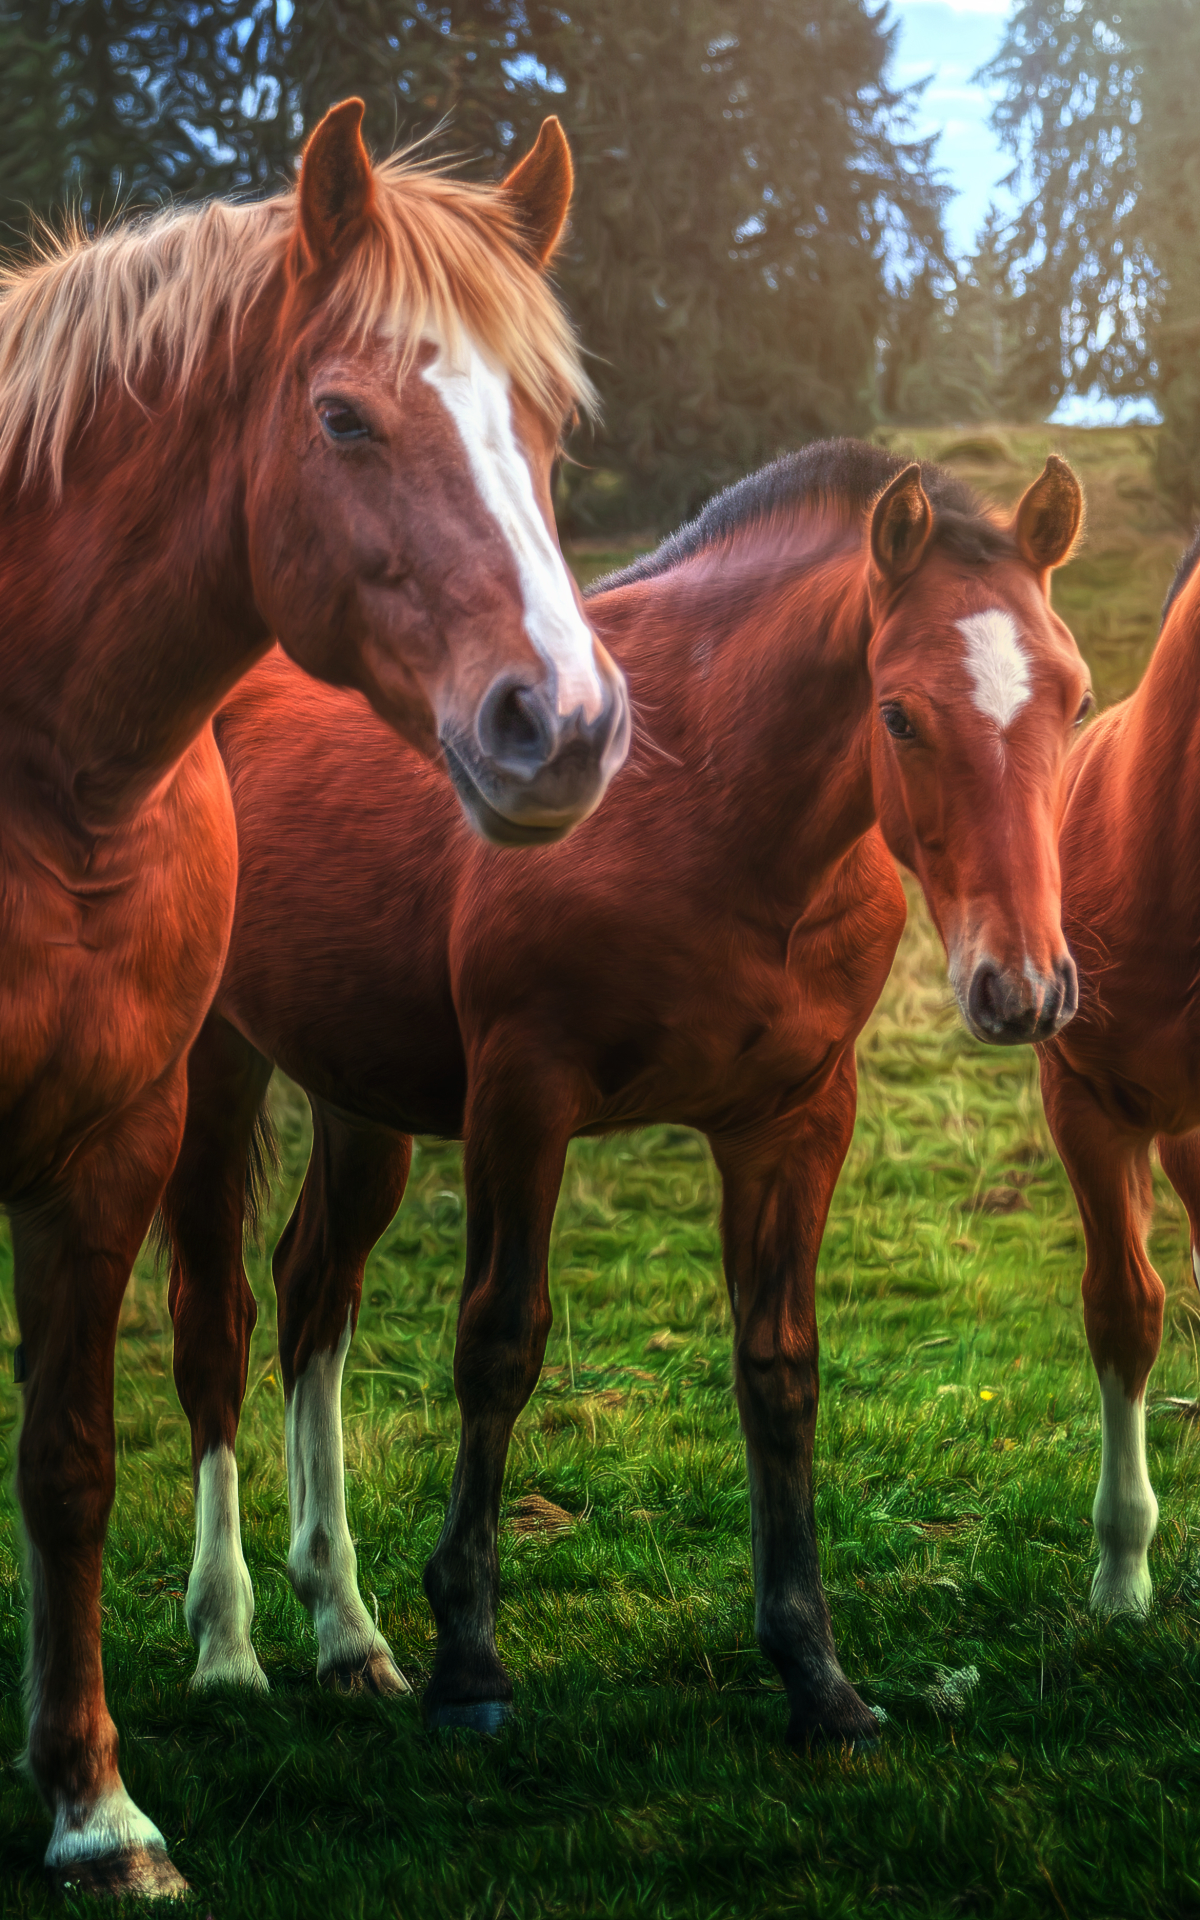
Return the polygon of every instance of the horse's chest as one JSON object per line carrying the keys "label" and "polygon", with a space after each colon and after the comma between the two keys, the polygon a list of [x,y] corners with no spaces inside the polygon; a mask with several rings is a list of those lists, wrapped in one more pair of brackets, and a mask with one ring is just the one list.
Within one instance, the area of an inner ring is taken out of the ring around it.
{"label": "horse's chest", "polygon": [[160,1078],[191,1044],[216,985],[228,937],[236,879],[236,846],[228,800],[216,792],[199,804],[191,793],[122,846],[112,844],[93,872],[71,874],[19,841],[5,846],[0,868],[0,1198],[52,1174],[80,1138]]}

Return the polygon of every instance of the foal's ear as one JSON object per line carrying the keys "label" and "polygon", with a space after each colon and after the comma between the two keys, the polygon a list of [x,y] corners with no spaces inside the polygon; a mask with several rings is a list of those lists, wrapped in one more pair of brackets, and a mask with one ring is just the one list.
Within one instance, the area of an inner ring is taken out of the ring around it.
{"label": "foal's ear", "polygon": [[351,97],[330,109],[316,127],[303,152],[299,185],[299,230],[307,256],[305,264],[311,270],[337,263],[357,238],[361,222],[372,206],[375,192],[371,164],[360,132],[365,109],[363,100]]}
{"label": "foal's ear", "polygon": [[1076,542],[1083,522],[1084,504],[1082,489],[1070,466],[1057,455],[1051,454],[1041,475],[1025,493],[1017,507],[1012,527],[1019,550],[1030,565],[1039,571],[1055,568],[1068,558]]}
{"label": "foal's ear", "polygon": [[916,462],[900,472],[876,500],[872,516],[870,541],[872,558],[878,571],[889,584],[899,585],[916,571],[925,553],[933,527],[932,508],[921,484],[920,466]]}
{"label": "foal's ear", "polygon": [[574,186],[574,169],[566,136],[557,117],[549,116],[544,120],[534,147],[504,180],[501,190],[510,200],[518,225],[528,240],[539,262],[546,265],[555,250],[565,224]]}

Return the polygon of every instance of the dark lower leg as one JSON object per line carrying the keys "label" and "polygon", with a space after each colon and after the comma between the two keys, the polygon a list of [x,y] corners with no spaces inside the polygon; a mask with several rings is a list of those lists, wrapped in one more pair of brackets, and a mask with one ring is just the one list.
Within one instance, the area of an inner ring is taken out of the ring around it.
{"label": "dark lower leg", "polygon": [[257,1308],[243,1265],[247,1178],[257,1118],[270,1081],[271,1065],[214,1013],[201,1030],[188,1062],[188,1113],[182,1148],[163,1198],[162,1212],[173,1250],[169,1302],[174,1328],[174,1375],[180,1399],[190,1423],[196,1514],[195,1548],[184,1617],[199,1654],[193,1686],[232,1685],[266,1689],[267,1683],[250,1641],[255,1599],[241,1544],[235,1445]]}
{"label": "dark lower leg", "polygon": [[318,1639],[318,1680],[336,1688],[391,1694],[408,1690],[385,1637],[358,1592],[356,1556],[347,1521],[340,1399],[343,1370],[358,1313],[366,1259],[401,1203],[411,1161],[411,1139],[385,1129],[356,1124],[313,1102],[314,1149],[301,1196],[276,1253],[274,1270],[279,1303],[279,1338],[286,1407],[286,1435],[291,1531],[288,1571],[294,1590],[312,1615]]}
{"label": "dark lower leg", "polygon": [[815,1309],[815,1269],[829,1201],[850,1138],[854,1113],[854,1080],[851,1062],[808,1108],[756,1141],[713,1141],[724,1184],[723,1228],[726,1268],[735,1321],[735,1379],[748,1459],[758,1638],[783,1678],[790,1702],[789,1740],[800,1745],[814,1738],[859,1740],[876,1738],[879,1726],[841,1671],[820,1574],[813,1499],[813,1451],[818,1398],[818,1348]]}
{"label": "dark lower leg", "polygon": [[468,1115],[465,1162],[469,1245],[455,1356],[455,1385],[463,1423],[448,1515],[423,1580],[439,1632],[435,1668],[424,1700],[430,1725],[466,1724],[488,1732],[501,1722],[514,1690],[494,1642],[499,1584],[498,1523],[506,1456],[515,1422],[536,1385],[552,1320],[547,1281],[547,1248],[571,1124],[565,1101],[555,1099],[549,1082],[539,1086],[531,1066],[511,1099],[479,1069]]}
{"label": "dark lower leg", "polygon": [[55,1818],[46,1864],[57,1879],[85,1891],[159,1893],[184,1890],[157,1830],[127,1795],[117,1766],[117,1735],[105,1703],[100,1646],[100,1600],[103,1547],[114,1489],[113,1367],[118,1314],[132,1261],[152,1215],[180,1136],[183,1100],[182,1073],[176,1085],[158,1089],[75,1157],[64,1189],[34,1206],[12,1208],[17,1307],[26,1364],[25,1409],[19,1450],[18,1491],[28,1540],[32,1619],[27,1677],[30,1766]]}

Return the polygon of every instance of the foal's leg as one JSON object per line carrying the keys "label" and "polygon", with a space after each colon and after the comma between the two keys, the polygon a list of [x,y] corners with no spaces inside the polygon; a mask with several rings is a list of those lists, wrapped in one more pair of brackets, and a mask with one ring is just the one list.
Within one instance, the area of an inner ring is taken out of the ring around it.
{"label": "foal's leg", "polygon": [[188,1060],[188,1117],[179,1157],[163,1197],[162,1214],[173,1247],[169,1300],[174,1327],[174,1374],[179,1397],[190,1422],[196,1518],[195,1545],[184,1616],[199,1653],[193,1686],[232,1685],[266,1689],[267,1682],[250,1642],[255,1597],[241,1547],[235,1446],[257,1308],[243,1265],[243,1236],[248,1170],[256,1121],[271,1075],[271,1065],[217,1014],[209,1014]]}
{"label": "foal's leg", "polygon": [[118,1735],[106,1707],[101,1662],[100,1609],[103,1546],[115,1488],[114,1355],[120,1305],[134,1257],[149,1225],[179,1143],[184,1112],[184,1074],[180,1068],[79,1149],[57,1189],[11,1209],[17,1308],[26,1369],[24,1417],[19,1447],[17,1485],[27,1536],[32,1612],[28,1665],[29,1763],[55,1819],[45,1862],[58,1883],[97,1893],[176,1894],[186,1887],[167,1855],[161,1834],[128,1796],[117,1767]]}
{"label": "foal's leg", "polygon": [[1145,1389],[1161,1343],[1164,1290],[1143,1246],[1153,1204],[1147,1138],[1118,1129],[1096,1102],[1086,1084],[1063,1063],[1053,1048],[1042,1049],[1042,1090],[1050,1129],[1073,1186],[1085,1231],[1086,1263],[1082,1286],[1086,1334],[1100,1385],[1102,1416],[1102,1471],[1092,1515],[1100,1557],[1090,1599],[1096,1611],[1144,1613],[1151,1603],[1152,1586],[1147,1557],[1159,1511],[1147,1472],[1145,1438]]}
{"label": "foal's leg", "polygon": [[291,1533],[288,1573],[296,1594],[312,1614],[318,1640],[318,1680],[333,1687],[387,1694],[409,1691],[388,1645],[358,1594],[356,1556],[346,1517],[341,1411],[341,1377],[358,1314],[366,1258],[401,1204],[411,1161],[411,1139],[381,1127],[355,1122],[313,1100],[314,1139],[311,1159],[299,1200],[274,1256],[274,1274],[279,1306],[279,1347],[284,1390]]}
{"label": "foal's leg", "polygon": [[438,1629],[437,1658],[424,1703],[430,1727],[460,1725],[493,1732],[505,1717],[514,1689],[494,1643],[499,1581],[498,1520],[506,1456],[515,1422],[536,1386],[552,1321],[547,1275],[549,1237],[574,1115],[570,1100],[526,1056],[493,1068],[488,1061],[473,1064],[465,1137],[464,1167],[468,1218],[466,1270],[459,1316],[455,1360],[455,1383],[461,1418],[460,1443],[446,1520],[423,1580]]}
{"label": "foal's leg", "polygon": [[879,1724],[848,1682],[839,1664],[819,1569],[813,1498],[813,1453],[819,1389],[815,1270],[829,1203],[852,1134],[856,1093],[853,1051],[848,1049],[831,1082],[807,1106],[755,1132],[714,1137],[711,1144],[723,1179],[723,1233],[726,1276],[733,1307],[735,1382],[747,1448],[758,1638],[785,1681],[790,1705],[788,1740],[797,1745],[814,1738],[855,1741],[876,1739]]}

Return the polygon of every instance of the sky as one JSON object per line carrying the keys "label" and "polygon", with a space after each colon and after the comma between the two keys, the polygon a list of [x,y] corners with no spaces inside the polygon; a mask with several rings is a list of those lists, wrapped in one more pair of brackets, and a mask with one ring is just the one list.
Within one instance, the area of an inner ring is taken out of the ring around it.
{"label": "sky", "polygon": [[[929,77],[913,127],[918,134],[940,133],[935,158],[955,192],[944,217],[951,252],[961,257],[971,252],[989,206],[994,202],[1003,214],[1016,204],[1000,184],[1013,164],[987,123],[992,101],[988,91],[972,82],[972,76],[999,49],[1009,0],[891,0],[901,27],[892,73],[893,80],[904,85]],[[1063,400],[1051,418],[1056,424],[1101,425],[1138,418],[1158,419],[1157,411],[1149,400],[1114,402],[1095,391]]]}
{"label": "sky", "polygon": [[915,128],[918,133],[940,132],[937,157],[955,193],[945,216],[952,251],[961,256],[970,251],[992,200],[1005,209],[1012,203],[998,185],[1012,164],[987,123],[992,100],[987,90],[972,83],[972,76],[1000,47],[1009,0],[893,0],[893,13],[902,26],[892,77],[902,85],[932,76],[921,101]]}

